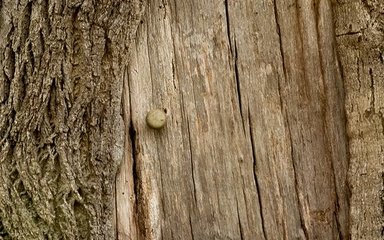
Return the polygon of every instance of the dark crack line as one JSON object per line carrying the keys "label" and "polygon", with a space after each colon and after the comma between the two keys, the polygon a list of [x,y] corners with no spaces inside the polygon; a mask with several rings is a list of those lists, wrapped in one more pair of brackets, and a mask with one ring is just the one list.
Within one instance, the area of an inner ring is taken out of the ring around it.
{"label": "dark crack line", "polygon": [[195,179],[195,169],[193,159],[192,145],[191,141],[191,137],[190,124],[188,116],[186,116],[187,122],[188,139],[189,143],[190,158],[191,164],[191,169],[192,175],[191,173],[193,186],[194,194],[194,200],[197,207],[197,193]]}
{"label": "dark crack line", "polygon": [[[131,146],[132,168],[133,189],[134,193],[134,207],[137,214],[138,208],[138,201],[140,192],[139,191],[139,170],[137,164],[138,159],[137,158],[137,133],[135,128],[134,125],[132,114],[133,110],[132,110],[131,87],[131,85],[128,73],[126,72],[127,79],[127,83],[123,82],[127,85],[129,93],[128,97],[129,106],[129,116],[126,116],[127,119],[125,121],[129,119],[128,133]],[[124,94],[124,99],[128,98],[125,95]]]}
{"label": "dark crack line", "polygon": [[131,118],[129,125],[129,137],[131,141],[132,157],[132,165],[133,181],[135,198],[135,202],[137,201],[138,187],[138,181],[135,180],[138,180],[137,167],[136,145],[136,131],[134,128],[132,119]]}
{"label": "dark crack line", "polygon": [[252,126],[252,122],[251,115],[249,107],[248,108],[249,128],[250,133],[251,147],[252,151],[253,167],[253,175],[256,187],[256,189],[258,196],[258,201],[260,208],[260,212],[261,222],[263,234],[264,239],[268,239],[266,237],[265,222],[263,212],[263,207],[261,198],[261,194],[260,187],[257,175],[256,173],[257,169],[256,164],[257,164],[256,151],[254,147],[254,140],[252,131],[253,127]]}
{"label": "dark crack line", "polygon": [[245,123],[243,115],[243,106],[242,101],[241,86],[239,74],[238,63],[238,51],[237,47],[236,40],[234,40],[234,47],[235,45],[234,51],[235,49],[234,56],[234,68],[235,72],[236,88],[237,86],[236,90],[238,99],[238,101],[242,123],[244,134],[245,136],[245,132],[246,126],[245,128]]}
{"label": "dark crack line", "polygon": [[193,231],[193,226],[191,216],[189,216],[189,222],[191,233],[192,240],[194,240],[195,239]]}
{"label": "dark crack line", "polygon": [[244,135],[245,135],[245,124],[243,114],[243,107],[241,95],[241,87],[239,75],[238,62],[238,51],[236,42],[236,38],[234,36],[233,41],[234,42],[232,45],[231,36],[230,22],[229,9],[229,5],[228,0],[225,0],[224,4],[225,10],[227,33],[228,42],[230,49],[230,65],[232,61],[233,62],[234,70],[234,76],[236,83],[236,89],[238,100],[238,101],[242,123]]}
{"label": "dark crack line", "polygon": [[[360,67],[360,53],[356,60],[357,70],[356,68],[357,73],[357,77],[358,85],[359,86],[358,89],[360,93],[361,91],[361,82]],[[343,72],[342,76],[343,82],[345,78],[344,73],[343,71],[342,74]],[[342,66],[341,63],[340,66]]]}
{"label": "dark crack line", "polygon": [[[278,88],[280,100],[281,108],[283,115],[286,120],[289,137],[291,148],[291,154],[292,164],[294,172],[294,178],[296,195],[297,197],[300,215],[300,221],[301,227],[307,240],[308,239],[308,231],[305,224],[303,217],[303,214],[300,201],[299,194],[297,175],[295,164],[293,148],[293,142],[289,124],[288,115],[286,111],[283,111],[283,104],[282,91],[281,80],[279,77],[278,82]],[[276,0],[273,1],[274,7],[274,11],[276,22],[276,26],[279,39],[279,44],[282,61],[282,65],[285,79],[287,80],[288,78],[286,70],[285,59],[284,54],[283,43],[281,34],[280,17],[278,11]]]}
{"label": "dark crack line", "polygon": [[239,206],[238,201],[236,196],[236,202],[237,218],[238,218],[239,228],[241,240],[245,239],[244,236],[243,227],[241,221],[239,210]]}
{"label": "dark crack line", "polygon": [[175,91],[177,88],[175,81],[175,67],[174,58],[173,58],[171,63],[172,65],[172,80]]}
{"label": "dark crack line", "polygon": [[351,36],[358,34],[359,34],[363,33],[359,30],[360,31],[354,31],[342,33],[336,35],[336,37]]}
{"label": "dark crack line", "polygon": [[340,200],[338,191],[337,186],[336,171],[334,166],[334,162],[332,161],[331,160],[331,164],[333,179],[335,186],[335,191],[336,203],[334,214],[334,216],[336,220],[337,230],[338,228],[339,239],[342,240],[344,239],[343,234],[343,233],[341,230],[341,225],[339,217],[340,205]]}
{"label": "dark crack line", "polygon": [[[287,75],[286,71],[285,60],[283,48],[283,44],[281,34],[281,29],[279,21],[280,17],[279,16],[277,7],[276,0],[273,1],[274,5],[274,13],[276,22],[276,26],[277,32],[279,39],[279,44],[282,61],[282,65],[285,79],[287,79]],[[281,100],[279,101],[283,102]],[[279,87],[280,89],[280,84]],[[279,97],[281,98],[281,96]],[[281,94],[281,91],[280,92]]]}
{"label": "dark crack line", "polygon": [[369,68],[370,83],[371,99],[370,104],[372,113],[375,113],[375,92],[374,81],[373,72],[372,68]]}
{"label": "dark crack line", "polygon": [[228,40],[231,52],[232,53],[233,53],[233,49],[231,39],[230,21],[229,18],[230,20],[229,13],[229,7],[228,0],[226,0],[224,1],[225,13],[226,18],[227,34]]}
{"label": "dark crack line", "polygon": [[325,136],[326,145],[329,151],[327,151],[327,158],[331,159],[330,163],[331,165],[331,169],[333,178],[335,199],[335,204],[334,217],[336,221],[337,230],[338,230],[339,239],[342,240],[344,239],[341,224],[339,217],[340,211],[340,200],[338,188],[338,183],[336,173],[334,160],[331,155],[332,150],[332,146],[331,146],[329,133],[327,130],[327,114],[329,110],[326,106],[329,106],[328,101],[326,95],[329,90],[329,87],[326,81],[326,77],[325,70],[326,64],[324,64],[324,55],[321,49],[322,44],[321,43],[321,28],[319,25],[319,20],[321,16],[320,10],[318,4],[314,3],[314,7],[315,11],[317,27],[316,30],[317,42],[319,58],[319,65],[321,73],[321,77],[324,87],[323,92],[323,101],[321,105],[322,107],[323,128],[322,130]]}

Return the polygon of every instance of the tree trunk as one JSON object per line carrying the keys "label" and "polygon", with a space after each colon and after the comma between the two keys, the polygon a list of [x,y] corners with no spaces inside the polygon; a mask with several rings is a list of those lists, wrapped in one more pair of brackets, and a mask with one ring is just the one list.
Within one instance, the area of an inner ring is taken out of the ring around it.
{"label": "tree trunk", "polygon": [[384,2],[380,0],[372,1],[356,0],[358,1],[342,1],[335,6],[336,24],[336,31],[340,57],[344,79],[346,100],[347,130],[349,141],[350,162],[349,179],[351,190],[351,233],[352,239],[384,239],[384,80]]}
{"label": "tree trunk", "polygon": [[[266,0],[218,1],[189,0],[177,1],[149,0],[142,21],[142,0],[120,1],[49,1],[4,1],[0,3],[0,239],[164,239],[277,239],[381,239],[383,231],[383,145],[384,141],[383,94],[383,6],[379,1],[339,1],[332,6],[330,0]],[[155,108],[166,109],[167,123],[163,129],[153,130],[145,124],[146,113]]]}
{"label": "tree trunk", "polygon": [[122,117],[121,104],[123,71],[128,63],[128,48],[138,25],[142,7],[141,1],[99,1],[95,5],[90,1],[17,1],[10,0],[0,2],[0,79],[0,183],[0,230],[2,239],[114,239],[116,234],[114,200],[114,184],[117,167],[122,160],[124,139],[124,126]]}

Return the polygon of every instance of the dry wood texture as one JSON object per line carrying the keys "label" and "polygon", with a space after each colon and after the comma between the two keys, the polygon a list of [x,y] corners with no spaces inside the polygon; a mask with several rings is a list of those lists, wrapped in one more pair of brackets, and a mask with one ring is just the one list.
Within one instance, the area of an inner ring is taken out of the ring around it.
{"label": "dry wood texture", "polygon": [[355,0],[353,1],[339,1],[335,4],[336,30],[338,46],[345,84],[346,108],[348,121],[347,128],[349,139],[350,163],[349,179],[352,194],[351,201],[351,233],[352,239],[384,239],[384,2],[380,0]]}
{"label": "dry wood texture", "polygon": [[114,186],[116,169],[123,156],[124,126],[122,117],[121,102],[124,69],[128,61],[127,55],[129,44],[134,36],[142,9],[141,1],[92,1],[50,0],[22,1],[6,0],[0,2],[0,217],[0,239],[115,239]]}
{"label": "dry wood texture", "polygon": [[[345,127],[343,85],[337,62],[331,5],[329,0],[264,0],[244,0],[240,1],[222,0],[200,0],[170,1],[150,0],[147,6],[145,17],[137,32],[136,43],[125,81],[126,137],[127,154],[117,182],[117,205],[130,206],[117,216],[119,239],[348,239],[348,225],[349,193],[346,180],[348,166]],[[146,113],[153,108],[166,108],[169,120],[165,128],[157,131],[148,128],[145,123]]]}

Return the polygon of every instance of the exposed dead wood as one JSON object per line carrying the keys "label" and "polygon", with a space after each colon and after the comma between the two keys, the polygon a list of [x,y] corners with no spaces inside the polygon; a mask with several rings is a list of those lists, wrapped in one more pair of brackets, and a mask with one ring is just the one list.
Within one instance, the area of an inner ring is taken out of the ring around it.
{"label": "exposed dead wood", "polygon": [[[202,0],[170,1],[151,0],[148,5],[144,19],[137,33],[136,44],[129,68],[130,119],[135,137],[131,139],[134,155],[128,161],[134,164],[136,204],[137,239],[348,239],[347,142],[345,136],[345,125],[342,81],[336,58],[331,5],[329,1],[206,1]],[[154,131],[145,125],[145,116],[151,108],[167,108],[168,122],[165,129]]]}

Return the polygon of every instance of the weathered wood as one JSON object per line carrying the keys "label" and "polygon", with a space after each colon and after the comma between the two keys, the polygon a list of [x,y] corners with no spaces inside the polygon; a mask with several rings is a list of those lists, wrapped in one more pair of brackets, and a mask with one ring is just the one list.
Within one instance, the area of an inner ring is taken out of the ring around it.
{"label": "weathered wood", "polygon": [[355,0],[353,1],[339,1],[335,4],[336,28],[338,47],[345,82],[346,108],[348,120],[347,129],[349,140],[350,163],[349,180],[351,187],[351,239],[384,239],[384,233],[384,2],[380,0],[373,1]]}
{"label": "weathered wood", "polygon": [[[145,15],[136,37],[136,44],[129,68],[129,115],[131,132],[128,146],[133,147],[133,156],[128,155],[128,162],[133,168],[136,199],[134,206],[136,213],[134,221],[138,227],[133,239],[348,239],[348,189],[346,179],[348,167],[342,80],[336,59],[331,6],[329,1],[262,1],[256,0],[234,1],[208,1],[200,0],[170,1],[150,0]],[[168,120],[166,127],[158,131],[148,128],[145,123],[146,113],[153,108],[167,108]]]}
{"label": "weathered wood", "polygon": [[123,156],[124,126],[121,111],[121,103],[123,71],[127,65],[128,48],[137,27],[142,10],[142,5],[140,0],[126,1],[78,1],[65,0],[47,1],[19,1],[8,0],[0,2],[0,215],[0,239],[115,239],[115,229],[114,186],[116,170]]}

